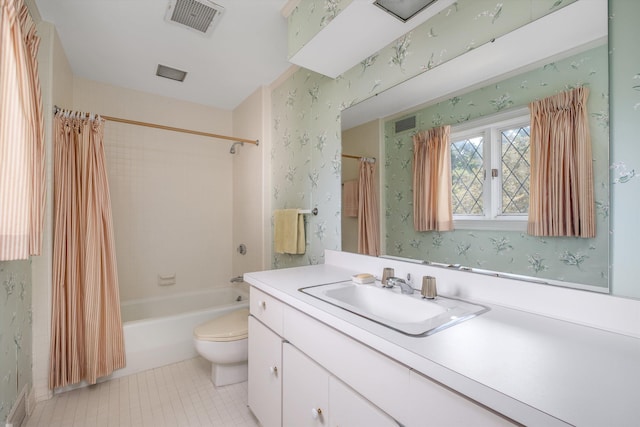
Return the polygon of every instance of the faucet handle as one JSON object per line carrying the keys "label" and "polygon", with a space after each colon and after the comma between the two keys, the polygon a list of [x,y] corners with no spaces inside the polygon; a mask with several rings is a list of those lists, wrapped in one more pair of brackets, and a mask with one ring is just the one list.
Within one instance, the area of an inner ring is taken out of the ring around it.
{"label": "faucet handle", "polygon": [[387,285],[390,287],[396,286],[400,284],[405,284],[406,282],[405,280],[399,277],[391,277],[387,278]]}
{"label": "faucet handle", "polygon": [[423,276],[422,286],[421,293],[424,298],[429,299],[434,299],[437,297],[436,278],[432,276]]}
{"label": "faucet handle", "polygon": [[412,286],[403,279],[399,277],[392,277],[387,280],[388,286],[386,287],[390,287],[399,286],[402,294],[413,294],[414,290]]}
{"label": "faucet handle", "polygon": [[382,276],[381,283],[383,287],[389,287],[388,280],[390,278],[394,277],[395,273],[393,268],[386,267],[388,268],[383,268],[383,272]]}

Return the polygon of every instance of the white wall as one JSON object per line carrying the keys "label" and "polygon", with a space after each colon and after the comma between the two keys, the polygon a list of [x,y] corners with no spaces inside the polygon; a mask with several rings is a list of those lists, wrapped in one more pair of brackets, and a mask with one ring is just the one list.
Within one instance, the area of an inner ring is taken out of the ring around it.
{"label": "white wall", "polygon": [[[107,121],[105,128],[105,148],[112,204],[121,301],[227,285],[232,273],[232,181],[233,157],[229,152],[230,142],[201,136]],[[90,81],[75,77],[73,109],[110,116],[225,135],[231,132],[231,112]],[[176,274],[176,285],[159,286],[157,277]]]}
{"label": "white wall", "polygon": [[[265,170],[265,156],[268,151],[268,119],[265,112],[270,103],[269,92],[267,88],[261,87],[241,103],[233,112],[233,135],[242,138],[260,140],[258,145],[245,143],[244,146],[236,146],[236,155],[233,155],[233,245],[229,250],[233,255],[233,277],[266,268],[263,247],[270,242],[265,234],[265,225],[263,219],[267,214],[265,210],[265,194],[269,194],[264,187],[266,175]],[[240,244],[244,244],[247,249],[246,255],[241,255],[237,249]]]}

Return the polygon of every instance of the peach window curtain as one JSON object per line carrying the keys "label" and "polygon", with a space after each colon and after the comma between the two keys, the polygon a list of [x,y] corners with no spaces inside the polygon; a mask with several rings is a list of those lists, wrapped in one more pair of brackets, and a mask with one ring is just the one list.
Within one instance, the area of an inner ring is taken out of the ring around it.
{"label": "peach window curtain", "polygon": [[26,259],[41,252],[45,196],[45,171],[44,132],[41,94],[38,76],[37,56],[39,41],[32,18],[22,0],[0,0],[0,204],[0,261]]}
{"label": "peach window curtain", "polygon": [[379,217],[378,194],[375,179],[375,163],[368,162],[368,159],[360,159],[359,168],[358,191],[358,252],[362,254],[377,256],[380,254],[380,228]]}
{"label": "peach window curtain", "polygon": [[60,111],[54,116],[54,195],[52,326],[49,387],[53,389],[84,380],[93,385],[97,379],[125,366],[125,356],[111,210],[103,142],[104,120],[99,118],[91,119],[84,114],[71,114]]}
{"label": "peach window curtain", "polygon": [[451,172],[450,125],[417,132],[413,138],[414,145],[413,158],[413,207],[414,229],[418,231],[445,231],[453,229],[453,222],[451,198],[452,186]]}
{"label": "peach window curtain", "polygon": [[534,102],[530,104],[531,116],[530,151],[531,166],[530,199],[528,226],[528,233],[537,236],[576,236],[586,238],[595,237],[595,214],[592,153],[587,110],[588,88],[581,87]]}

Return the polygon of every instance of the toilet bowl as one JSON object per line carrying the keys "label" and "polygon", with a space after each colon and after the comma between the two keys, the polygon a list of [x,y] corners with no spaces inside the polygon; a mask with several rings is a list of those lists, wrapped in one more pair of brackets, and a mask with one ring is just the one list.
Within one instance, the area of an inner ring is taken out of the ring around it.
{"label": "toilet bowl", "polygon": [[248,322],[249,310],[245,308],[233,311],[208,321],[196,327],[193,333],[194,344],[197,351],[200,355],[211,363],[211,379],[215,386],[221,386],[246,381],[248,377],[248,367],[247,363],[248,357]]}

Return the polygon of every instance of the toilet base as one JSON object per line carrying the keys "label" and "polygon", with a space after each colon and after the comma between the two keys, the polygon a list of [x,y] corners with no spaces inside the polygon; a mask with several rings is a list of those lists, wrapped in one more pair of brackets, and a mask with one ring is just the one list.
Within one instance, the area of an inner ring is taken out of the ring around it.
{"label": "toilet base", "polygon": [[248,367],[247,360],[243,362],[230,364],[216,364],[212,363],[211,370],[211,379],[214,385],[217,387],[243,382],[248,380]]}

